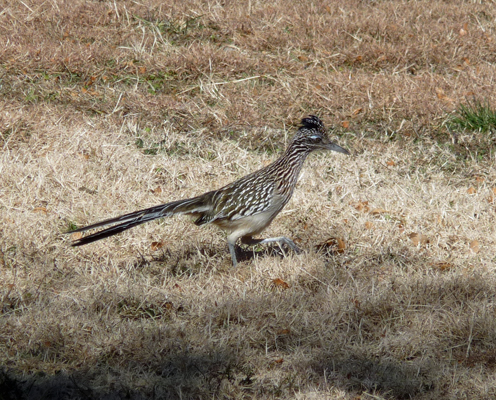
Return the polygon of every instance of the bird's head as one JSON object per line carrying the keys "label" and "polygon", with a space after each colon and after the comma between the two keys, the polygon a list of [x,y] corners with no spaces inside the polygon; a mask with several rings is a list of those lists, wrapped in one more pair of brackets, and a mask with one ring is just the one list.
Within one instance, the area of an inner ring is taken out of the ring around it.
{"label": "bird's head", "polygon": [[307,147],[309,151],[319,150],[319,149],[335,151],[345,154],[350,154],[349,151],[329,140],[323,122],[316,116],[310,115],[307,117],[302,119],[301,123],[302,125],[299,129],[295,137],[295,141],[297,141],[299,145]]}

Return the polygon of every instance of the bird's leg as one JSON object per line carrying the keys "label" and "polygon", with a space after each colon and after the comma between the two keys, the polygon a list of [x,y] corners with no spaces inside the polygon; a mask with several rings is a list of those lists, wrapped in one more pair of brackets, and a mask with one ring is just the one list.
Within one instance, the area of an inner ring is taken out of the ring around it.
{"label": "bird's leg", "polygon": [[232,260],[233,266],[234,267],[238,266],[237,265],[237,261],[235,249],[235,243],[232,243],[228,241],[228,245]]}
{"label": "bird's leg", "polygon": [[251,245],[262,244],[274,242],[278,243],[284,254],[284,251],[281,246],[281,244],[285,244],[293,250],[297,254],[301,253],[301,251],[292,240],[288,238],[283,236],[279,237],[268,238],[262,239],[255,239],[250,236],[246,236],[240,239],[243,244]]}

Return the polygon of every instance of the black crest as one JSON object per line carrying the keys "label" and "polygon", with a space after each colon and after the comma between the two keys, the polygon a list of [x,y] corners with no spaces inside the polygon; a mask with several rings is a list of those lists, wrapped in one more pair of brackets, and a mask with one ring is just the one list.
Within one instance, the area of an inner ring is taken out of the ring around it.
{"label": "black crest", "polygon": [[324,126],[323,122],[317,116],[313,115],[309,115],[307,118],[303,118],[301,122],[302,126],[306,128],[311,129],[321,130],[325,127]]}

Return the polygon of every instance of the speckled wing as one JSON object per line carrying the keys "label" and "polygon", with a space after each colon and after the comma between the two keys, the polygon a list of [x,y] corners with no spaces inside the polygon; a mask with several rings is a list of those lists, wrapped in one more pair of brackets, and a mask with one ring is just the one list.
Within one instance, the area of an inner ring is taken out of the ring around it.
{"label": "speckled wing", "polygon": [[251,174],[212,193],[211,203],[213,207],[211,211],[207,212],[195,221],[195,224],[200,225],[217,221],[225,220],[234,221],[264,212],[270,209],[274,200],[273,195],[275,187],[275,182],[264,174]]}

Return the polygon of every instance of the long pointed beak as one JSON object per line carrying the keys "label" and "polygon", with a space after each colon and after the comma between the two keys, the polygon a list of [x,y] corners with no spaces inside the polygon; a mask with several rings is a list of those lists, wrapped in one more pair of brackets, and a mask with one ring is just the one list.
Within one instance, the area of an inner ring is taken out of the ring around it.
{"label": "long pointed beak", "polygon": [[332,142],[330,142],[326,145],[326,149],[333,151],[334,151],[348,155],[350,154],[350,152],[342,147]]}

